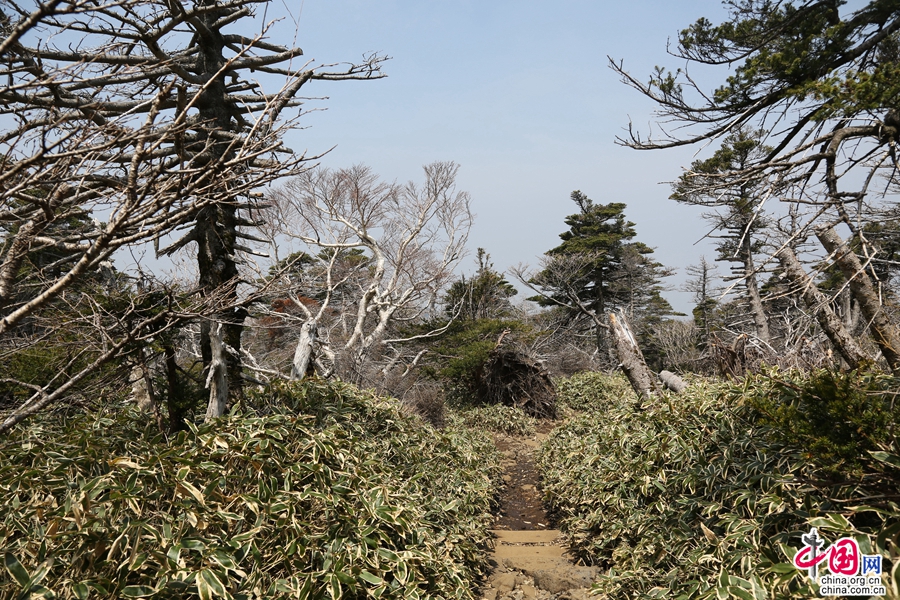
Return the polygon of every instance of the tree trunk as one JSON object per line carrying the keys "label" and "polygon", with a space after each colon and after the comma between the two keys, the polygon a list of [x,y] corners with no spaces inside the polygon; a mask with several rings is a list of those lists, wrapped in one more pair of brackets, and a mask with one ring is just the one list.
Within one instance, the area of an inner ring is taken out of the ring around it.
{"label": "tree trunk", "polygon": [[293,380],[301,379],[309,374],[310,370],[314,371],[312,358],[313,352],[313,347],[316,340],[317,332],[317,325],[315,320],[311,319],[302,324],[300,335],[292,363],[291,378]]}
{"label": "tree trunk", "polygon": [[184,429],[185,423],[184,424],[185,414],[183,396],[181,392],[181,388],[178,383],[178,368],[176,358],[176,351],[173,344],[167,343],[164,347],[164,359],[166,371],[167,389],[168,432],[173,433]]}
{"label": "tree trunk", "polygon": [[687,388],[687,383],[678,376],[670,371],[664,370],[659,372],[658,377],[666,389],[670,390],[675,393],[679,393]]}
{"label": "tree trunk", "polygon": [[757,338],[769,345],[770,341],[770,336],[767,319],[763,308],[754,266],[750,244],[750,236],[745,234],[744,247],[742,250],[745,276],[745,286],[747,291],[751,312],[753,316]]}
{"label": "tree trunk", "polygon": [[137,354],[137,364],[132,368],[130,379],[132,386],[132,398],[142,412],[152,414],[161,433],[166,431],[162,415],[153,384],[152,373],[146,357],[146,348],[140,348]]}
{"label": "tree trunk", "polygon": [[133,401],[142,412],[151,413],[155,411],[156,407],[156,402],[154,396],[150,387],[143,366],[139,364],[133,367],[131,371],[130,378],[132,389],[131,395]]}
{"label": "tree trunk", "polygon": [[852,370],[859,367],[861,363],[869,359],[844,326],[843,322],[830,306],[829,299],[817,288],[812,280],[806,273],[792,248],[786,246],[778,254],[779,261],[788,279],[800,290],[804,303],[814,314],[819,324],[838,353]]}
{"label": "tree trunk", "polygon": [[615,345],[620,365],[638,396],[643,399],[651,398],[658,390],[656,379],[646,364],[641,351],[630,329],[623,313],[619,311],[618,317],[613,313],[609,313],[610,329]]}
{"label": "tree trunk", "polygon": [[223,324],[213,324],[209,335],[210,342],[211,360],[207,377],[206,386],[210,391],[208,407],[205,418],[207,422],[215,418],[222,416],[226,413],[228,393],[227,376],[226,353],[223,337]]}
{"label": "tree trunk", "polygon": [[[231,387],[223,390],[226,397],[239,398],[242,391],[240,348],[246,310],[236,306],[239,275],[236,261],[238,228],[238,204],[236,199],[232,202],[223,202],[208,206],[199,211],[192,235],[198,246],[198,264],[200,287],[204,295],[216,297],[215,303],[222,308],[213,313],[214,327],[223,329],[219,340],[225,344],[223,359],[227,377],[223,384]],[[205,27],[207,34],[198,38],[198,48],[194,70],[198,77],[206,82],[197,102],[199,117],[210,125],[201,130],[195,152],[199,154],[208,153],[217,160],[229,153],[228,137],[214,137],[211,132],[234,132],[240,130],[239,124],[233,119],[234,109],[229,101],[225,79],[228,73],[224,68],[227,62],[224,53],[226,43],[221,31],[220,17],[231,10],[206,12],[198,17]],[[208,324],[201,336],[201,348],[205,367],[211,368],[211,361],[217,360],[211,347],[212,337]],[[215,0],[202,0],[199,4],[206,6],[215,6]]]}
{"label": "tree trunk", "polygon": [[834,260],[849,283],[850,290],[866,320],[870,325],[874,339],[893,373],[900,373],[900,338],[896,328],[889,320],[882,307],[879,296],[859,259],[832,227],[815,230],[817,237],[827,251],[835,256]]}

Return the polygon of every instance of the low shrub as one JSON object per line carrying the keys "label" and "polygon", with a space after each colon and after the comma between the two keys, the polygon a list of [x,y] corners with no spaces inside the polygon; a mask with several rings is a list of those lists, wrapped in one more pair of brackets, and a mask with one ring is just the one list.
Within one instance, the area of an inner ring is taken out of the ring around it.
{"label": "low shrub", "polygon": [[577,411],[603,411],[611,406],[625,403],[638,402],[633,390],[624,375],[620,373],[610,374],[592,371],[585,371],[557,381],[557,401],[562,405]]}
{"label": "low shrub", "polygon": [[475,580],[483,572],[495,483],[499,475],[498,458],[489,438],[451,427],[439,432],[401,414],[396,403],[341,383],[278,384],[250,396],[250,403],[269,414],[237,413],[163,441],[142,415],[84,416],[59,424],[38,421],[18,429],[0,444],[0,480],[4,501],[0,521],[0,550],[11,578],[0,578],[0,598],[42,595],[70,598],[119,597],[234,599],[302,597],[471,598]]}
{"label": "low shrub", "polygon": [[879,373],[856,371],[845,373],[823,370],[807,375],[770,369],[747,379],[744,386],[735,392],[758,413],[756,420],[771,427],[775,436],[784,443],[799,447],[829,476],[838,480],[863,477],[866,472],[883,471],[886,465],[874,459],[869,453],[882,450],[897,452],[895,424],[900,420],[900,402],[896,401],[900,389],[897,378]]}
{"label": "low shrub", "polygon": [[[863,554],[882,554],[889,597],[899,597],[897,539],[900,534],[900,513],[895,494],[885,494],[864,479],[838,485],[822,479],[822,471],[802,449],[787,445],[768,425],[757,422],[758,413],[742,399],[749,389],[736,390],[700,381],[683,393],[638,409],[632,403],[609,403],[602,414],[585,412],[554,432],[543,446],[539,461],[546,501],[579,558],[604,568],[594,591],[609,598],[806,598],[818,595],[805,574],[790,564],[804,534],[813,526],[832,542],[843,536],[855,537]],[[897,455],[875,454],[880,460],[900,463]]]}
{"label": "low shrub", "polygon": [[453,413],[455,418],[460,426],[513,435],[527,436],[535,434],[536,418],[529,416],[522,408],[496,404],[495,405],[479,406],[460,410]]}

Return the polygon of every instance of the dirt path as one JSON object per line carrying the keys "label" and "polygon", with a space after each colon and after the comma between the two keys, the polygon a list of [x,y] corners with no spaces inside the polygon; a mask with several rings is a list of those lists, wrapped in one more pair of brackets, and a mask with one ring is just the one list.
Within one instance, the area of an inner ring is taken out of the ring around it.
{"label": "dirt path", "polygon": [[552,528],[541,502],[540,480],[535,463],[537,450],[554,424],[542,422],[537,434],[529,437],[512,436],[497,434],[494,440],[504,456],[504,480],[506,484],[501,497],[501,509],[494,526],[495,546],[492,558],[495,567],[482,591],[483,600],[587,600],[590,586],[597,574],[597,568],[574,565],[567,555],[560,532]]}

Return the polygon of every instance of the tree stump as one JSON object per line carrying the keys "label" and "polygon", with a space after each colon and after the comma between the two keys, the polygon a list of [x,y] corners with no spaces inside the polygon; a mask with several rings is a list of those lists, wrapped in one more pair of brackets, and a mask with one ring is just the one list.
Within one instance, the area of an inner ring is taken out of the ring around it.
{"label": "tree stump", "polygon": [[640,398],[649,399],[659,391],[656,379],[646,364],[641,351],[622,311],[618,311],[618,316],[614,313],[609,313],[610,327],[620,365],[633,388]]}

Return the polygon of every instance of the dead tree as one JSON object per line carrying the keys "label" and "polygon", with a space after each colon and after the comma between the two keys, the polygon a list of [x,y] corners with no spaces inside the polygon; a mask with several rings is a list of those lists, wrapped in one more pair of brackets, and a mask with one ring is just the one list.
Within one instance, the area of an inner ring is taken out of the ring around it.
{"label": "dead tree", "polygon": [[614,313],[609,313],[610,328],[621,367],[639,398],[648,399],[658,393],[659,389],[656,379],[646,364],[642,353],[623,313],[619,311],[618,315]]}
{"label": "dead tree", "polygon": [[785,275],[799,291],[805,304],[813,313],[823,331],[831,342],[835,349],[851,369],[856,369],[868,358],[851,334],[846,330],[842,321],[831,308],[829,299],[821,292],[803,268],[793,249],[787,245],[778,252],[778,257]]}
{"label": "dead tree", "polygon": [[490,353],[486,362],[479,369],[476,392],[480,401],[486,404],[500,404],[519,407],[529,415],[539,418],[556,418],[556,390],[548,372],[543,363],[522,350],[506,345],[498,344]]}
{"label": "dead tree", "polygon": [[[159,0],[117,0],[107,3],[86,3],[81,0],[53,0],[28,12],[18,4],[6,3],[0,9],[0,77],[9,84],[0,89],[0,115],[14,123],[0,135],[0,191],[3,203],[0,207],[0,337],[58,297],[123,246],[160,241],[177,229],[194,222],[191,231],[160,252],[167,255],[192,242],[196,243],[200,292],[206,299],[202,353],[207,369],[216,361],[226,364],[225,387],[240,388],[240,335],[245,312],[239,301],[239,266],[248,247],[240,240],[253,237],[259,190],[282,176],[300,173],[309,157],[291,152],[281,141],[285,132],[295,126],[301,102],[296,94],[310,80],[378,79],[383,58],[374,55],[344,69],[297,62],[303,51],[267,42],[268,25],[253,25],[253,10],[264,0],[200,1],[187,5]],[[35,254],[52,251],[60,256],[51,265],[23,269]],[[211,331],[222,325],[222,352],[214,358]],[[281,88],[266,92],[258,81],[259,75],[281,83]],[[59,227],[78,219],[78,227]]]}
{"label": "dead tree", "polygon": [[[358,166],[335,171],[323,168],[311,170],[291,180],[270,195],[269,219],[279,224],[280,234],[302,243],[311,252],[302,256],[307,263],[302,273],[292,277],[290,264],[272,277],[274,289],[293,299],[299,320],[314,325],[318,331],[318,349],[343,369],[343,377],[360,382],[371,376],[386,375],[385,369],[370,368],[385,352],[394,353],[406,342],[436,335],[446,328],[409,335],[392,335],[395,324],[414,323],[430,313],[453,274],[453,268],[463,256],[472,220],[468,193],[456,190],[455,178],[459,167],[451,162],[439,162],[424,166],[425,184],[409,183],[402,186],[381,181],[368,167]],[[316,297],[316,303],[302,302],[299,296]],[[297,353],[306,342],[301,335]],[[400,363],[396,358],[387,360],[389,365]]]}
{"label": "dead tree", "polygon": [[316,341],[317,331],[317,321],[314,319],[310,319],[302,325],[299,339],[292,363],[291,375],[291,379],[300,379],[306,376],[310,372],[313,362],[313,354]]}
{"label": "dead tree", "polygon": [[678,394],[687,388],[687,383],[677,375],[669,371],[665,370],[659,372],[658,377],[660,381],[666,389]]}
{"label": "dead tree", "polygon": [[881,351],[891,370],[896,373],[900,371],[900,336],[895,325],[888,319],[880,298],[864,266],[856,255],[841,239],[832,226],[816,228],[816,236],[830,254],[848,282],[849,287],[860,308],[865,319],[869,322],[874,340]]}

